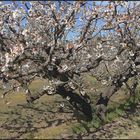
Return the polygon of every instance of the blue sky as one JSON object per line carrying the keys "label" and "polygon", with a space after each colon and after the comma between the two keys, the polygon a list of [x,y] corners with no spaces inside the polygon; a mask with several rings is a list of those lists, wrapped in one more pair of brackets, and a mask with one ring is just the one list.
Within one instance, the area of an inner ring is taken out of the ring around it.
{"label": "blue sky", "polygon": [[[79,33],[75,32],[71,32],[71,30],[67,35],[67,39],[70,40],[74,39]],[[18,7],[22,7],[27,10],[26,6],[22,5],[21,2],[22,1],[15,1],[15,3],[16,3]],[[22,26],[25,26],[26,24],[26,20],[25,18],[22,22]],[[2,1],[6,4],[12,3],[12,1]],[[78,21],[77,19],[76,25],[79,25],[80,23],[79,19]],[[30,7],[30,5],[28,1],[25,1],[29,7]],[[100,1],[96,1],[96,4],[100,4]],[[97,23],[100,25],[103,23],[100,21]],[[93,1],[88,1],[89,4],[93,3],[91,2]],[[105,5],[107,2],[104,2]]]}
{"label": "blue sky", "polygon": [[[67,36],[67,39],[70,40],[76,37],[79,33],[76,32],[72,33],[74,32],[69,32]],[[26,6],[21,4],[21,1],[15,1],[15,3],[16,3],[18,7],[22,7],[27,10]],[[98,24],[99,27],[103,25],[103,21],[100,20],[99,19]],[[22,26],[25,26],[26,24],[26,20],[25,18],[22,22]],[[2,1],[7,4],[12,3],[12,1]],[[93,1],[88,1],[87,7],[88,5],[89,7],[92,2],[93,4]],[[95,1],[96,3],[96,5],[100,5],[101,1]],[[103,3],[104,5],[108,4],[109,1],[104,1]],[[79,25],[80,23],[79,19],[78,21],[77,19],[76,25]],[[29,7],[30,7],[30,5],[28,1],[25,1]],[[121,8],[120,9],[121,11]]]}

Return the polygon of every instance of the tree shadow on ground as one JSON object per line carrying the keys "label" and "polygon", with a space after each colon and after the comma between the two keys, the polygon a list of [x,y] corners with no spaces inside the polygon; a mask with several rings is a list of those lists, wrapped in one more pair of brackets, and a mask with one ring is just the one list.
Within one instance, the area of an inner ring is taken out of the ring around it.
{"label": "tree shadow on ground", "polygon": [[83,119],[82,118],[79,114],[79,116],[78,115],[76,116],[74,112],[79,113],[73,109],[70,105],[65,108],[62,110],[58,107],[61,102],[62,101],[56,101],[53,105],[51,104],[52,105],[42,102],[44,103],[22,104],[18,104],[16,107],[10,106],[9,105],[10,111],[4,112],[0,112],[2,118],[3,117],[4,118],[4,122],[0,124],[0,131],[5,133],[1,133],[1,138],[11,139],[26,138],[26,136],[24,135],[28,134],[28,138],[34,138],[34,134],[38,132],[41,128],[42,129],[48,128],[54,126],[58,126],[68,121],[72,121],[77,119],[78,117],[81,117],[81,118],[78,119]]}

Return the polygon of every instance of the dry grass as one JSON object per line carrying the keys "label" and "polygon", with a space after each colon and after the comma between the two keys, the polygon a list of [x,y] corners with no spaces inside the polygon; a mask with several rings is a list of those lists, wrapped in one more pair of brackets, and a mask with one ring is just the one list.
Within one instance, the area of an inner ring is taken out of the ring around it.
{"label": "dry grass", "polygon": [[[33,137],[45,138],[56,137],[54,136],[59,135],[70,126],[65,123],[59,124],[58,126],[54,126],[55,123],[57,123],[57,119],[61,120],[60,121],[60,122],[68,118],[61,113],[58,114],[54,112],[58,111],[59,103],[55,102],[63,100],[58,96],[49,96],[45,95],[43,96],[32,105],[27,105],[26,100],[25,94],[21,91],[22,92],[15,92],[17,93],[12,92],[7,95],[6,95],[4,99],[0,98],[0,126],[1,124],[0,133],[0,138],[35,138]],[[46,81],[40,80],[36,80],[31,84],[30,89],[34,92],[39,91],[43,85],[47,83]],[[62,120],[59,119],[62,117]],[[0,93],[2,92],[1,90]]]}
{"label": "dry grass", "polygon": [[[31,138],[43,139],[47,138],[50,139],[57,138],[57,136],[59,136],[64,133],[72,133],[72,128],[75,124],[79,124],[81,123],[76,123],[72,121],[71,122],[72,117],[72,113],[62,113],[58,111],[59,109],[59,102],[64,101],[59,95],[51,96],[43,95],[40,99],[35,101],[35,103],[31,105],[27,105],[24,93],[22,91],[20,92],[14,93],[12,92],[7,96],[3,99],[0,98],[0,133],[0,139],[5,138],[28,138],[33,139]],[[124,91],[120,90],[117,94],[112,97],[112,102],[110,102],[110,106],[113,107],[118,106],[129,96],[124,94]],[[37,79],[31,84],[30,88],[34,93],[40,90],[42,86],[48,82],[46,81]],[[99,87],[98,83],[92,78],[87,76],[88,81],[86,84],[88,88],[89,89],[93,88],[93,85]],[[89,92],[90,96],[94,96],[94,90],[90,90]],[[136,138],[139,133],[139,129],[138,129],[134,132],[136,132]],[[96,124],[96,122],[93,123]],[[0,93],[2,92],[1,90]],[[134,139],[133,135],[132,136]]]}

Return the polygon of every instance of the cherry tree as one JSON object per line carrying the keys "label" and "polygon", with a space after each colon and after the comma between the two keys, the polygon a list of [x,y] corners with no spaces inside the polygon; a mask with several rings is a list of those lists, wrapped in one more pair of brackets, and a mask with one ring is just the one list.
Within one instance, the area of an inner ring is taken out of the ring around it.
{"label": "cherry tree", "polygon": [[[139,11],[140,2],[111,1],[107,2],[69,1],[35,1],[27,2],[21,1],[20,6],[19,7],[17,2],[14,1],[9,4],[0,3],[0,61],[0,73],[3,84],[3,88],[6,88],[12,79],[19,84],[12,84],[10,89],[3,93],[2,97],[8,95],[9,91],[18,89],[19,87],[24,89],[27,98],[27,102],[30,103],[38,99],[45,94],[50,95],[60,94],[64,98],[74,107],[78,110],[83,112],[87,117],[88,119],[92,119],[91,103],[89,95],[86,93],[83,82],[82,75],[85,73],[89,73],[102,83],[101,84],[106,85],[106,90],[101,92],[96,104],[96,112],[99,117],[103,119],[107,109],[106,109],[111,96],[114,94],[124,85],[129,89],[131,94],[134,94],[138,84],[139,72],[139,67],[140,61],[139,56],[140,44],[139,39],[140,31],[139,33],[140,23]],[[37,77],[48,80],[49,84],[44,86],[40,92],[34,95],[29,88],[30,83]],[[132,86],[127,83],[130,78],[133,78]]]}

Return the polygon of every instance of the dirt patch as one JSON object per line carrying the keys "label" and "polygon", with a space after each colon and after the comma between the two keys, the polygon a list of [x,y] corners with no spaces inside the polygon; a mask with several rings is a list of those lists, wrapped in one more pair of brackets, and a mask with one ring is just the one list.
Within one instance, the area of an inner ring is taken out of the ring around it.
{"label": "dirt patch", "polygon": [[139,115],[140,110],[140,106],[139,104],[134,114],[129,113],[121,117],[115,119],[110,123],[108,123],[104,125],[98,129],[97,130],[93,129],[93,132],[91,127],[90,129],[90,133],[88,133],[84,135],[70,135],[66,137],[63,137],[64,139],[71,138],[89,139],[140,139],[140,113]]}

